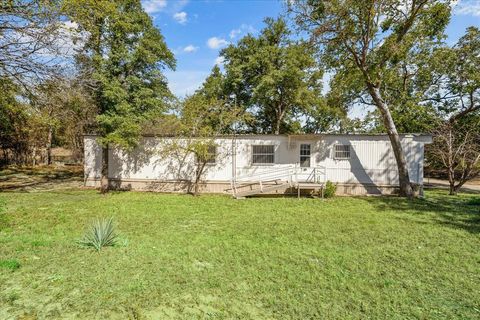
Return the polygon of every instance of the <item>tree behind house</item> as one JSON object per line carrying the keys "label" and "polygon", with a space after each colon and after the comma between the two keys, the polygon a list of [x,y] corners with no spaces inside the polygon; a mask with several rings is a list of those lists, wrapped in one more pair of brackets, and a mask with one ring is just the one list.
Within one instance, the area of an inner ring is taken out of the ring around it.
{"label": "tree behind house", "polygon": [[62,57],[65,52],[65,37],[66,25],[60,19],[59,0],[3,0],[0,5],[0,78],[6,78],[25,87],[29,87],[38,80],[42,80],[51,75],[58,72],[62,65]]}
{"label": "tree behind house", "polygon": [[446,173],[450,186],[450,195],[456,194],[463,184],[480,174],[480,74],[479,70],[480,62],[480,29],[471,26],[454,46],[441,48],[435,51],[430,60],[430,72],[438,79],[428,92],[429,104],[437,110],[440,120],[434,131],[434,143],[427,148],[427,155],[435,160]]}
{"label": "tree behind house", "polygon": [[162,72],[166,68],[174,69],[175,65],[174,56],[168,48],[160,31],[154,26],[150,17],[143,10],[139,0],[102,1],[82,0],[65,0],[65,10],[73,20],[80,25],[80,32],[85,31],[88,35],[83,47],[76,57],[80,75],[85,81],[90,80],[86,85],[90,90],[99,111],[97,119],[97,129],[101,137],[100,141],[103,145],[102,192],[108,191],[108,153],[109,145],[129,149],[136,145],[141,135],[143,124],[166,110],[169,102],[173,97],[168,88],[166,79]]}
{"label": "tree behind house", "polygon": [[306,42],[293,40],[291,32],[285,20],[266,18],[265,22],[266,26],[257,37],[250,34],[240,39],[236,45],[232,45],[222,50],[221,55],[224,59],[226,97],[234,96],[236,104],[244,110],[255,115],[255,123],[249,123],[253,132],[280,134],[293,131],[301,116],[322,104],[321,81],[323,73],[315,58],[313,48]]}
{"label": "tree behind house", "polygon": [[[410,53],[411,48],[418,42],[426,38],[441,37],[449,20],[450,8],[448,1],[421,0],[413,0],[406,3],[394,0],[356,1],[358,0],[321,1],[301,0],[292,2],[290,7],[299,26],[310,34],[312,40],[317,43],[323,60],[333,71],[342,72],[346,75],[355,75],[361,85],[366,91],[372,104],[379,110],[386,130],[391,142],[398,168],[400,191],[401,195],[411,197],[413,193],[405,155],[395,123],[389,106],[382,92],[389,89],[384,86],[385,77],[389,69],[395,67],[405,59]],[[351,82],[352,85],[358,85],[358,82]]]}

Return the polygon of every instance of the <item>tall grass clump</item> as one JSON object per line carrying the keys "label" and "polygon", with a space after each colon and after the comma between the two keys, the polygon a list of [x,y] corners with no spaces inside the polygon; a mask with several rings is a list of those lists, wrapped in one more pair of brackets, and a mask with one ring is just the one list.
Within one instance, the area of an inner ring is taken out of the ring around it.
{"label": "tall grass clump", "polygon": [[84,237],[80,240],[80,244],[88,247],[92,247],[99,251],[104,247],[110,246],[114,246],[118,240],[118,236],[115,231],[115,227],[113,223],[113,219],[111,216],[110,218],[98,219],[93,222],[86,231]]}
{"label": "tall grass clump", "polygon": [[16,260],[6,260],[0,259],[0,268],[2,268],[9,269],[13,271],[19,269],[20,267],[20,263]]}

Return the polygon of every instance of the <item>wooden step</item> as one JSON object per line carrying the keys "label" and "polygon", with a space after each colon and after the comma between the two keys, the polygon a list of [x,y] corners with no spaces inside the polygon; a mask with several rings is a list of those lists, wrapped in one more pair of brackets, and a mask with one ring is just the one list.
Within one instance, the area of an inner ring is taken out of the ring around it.
{"label": "wooden step", "polygon": [[314,183],[304,182],[300,182],[294,185],[295,188],[301,187],[299,188],[303,189],[314,189],[321,188],[325,185],[322,183]]}

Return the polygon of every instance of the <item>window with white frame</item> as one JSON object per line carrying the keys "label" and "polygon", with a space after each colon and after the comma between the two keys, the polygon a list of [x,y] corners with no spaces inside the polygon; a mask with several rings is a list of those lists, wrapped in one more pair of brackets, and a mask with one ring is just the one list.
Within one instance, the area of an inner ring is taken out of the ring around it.
{"label": "window with white frame", "polygon": [[334,147],[334,158],[337,159],[341,160],[344,159],[350,159],[350,145],[338,144],[337,143]]}
{"label": "window with white frame", "polygon": [[252,148],[252,164],[274,164],[275,159],[274,152],[274,145],[253,145]]}
{"label": "window with white frame", "polygon": [[300,167],[310,167],[311,146],[310,144],[301,144],[300,147]]}
{"label": "window with white frame", "polygon": [[206,153],[205,159],[197,159],[197,161],[202,163],[204,162],[207,164],[215,164],[216,162],[216,156],[217,150],[216,146],[212,145],[213,146],[208,146],[207,155]]}

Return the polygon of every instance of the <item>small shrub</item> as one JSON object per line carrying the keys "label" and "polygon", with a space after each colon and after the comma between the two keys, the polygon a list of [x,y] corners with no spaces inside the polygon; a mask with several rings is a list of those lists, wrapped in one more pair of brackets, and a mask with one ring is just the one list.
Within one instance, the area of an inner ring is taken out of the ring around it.
{"label": "small shrub", "polygon": [[326,198],[330,198],[334,196],[335,196],[336,191],[337,187],[334,183],[328,180],[324,188],[323,195]]}
{"label": "small shrub", "polygon": [[13,259],[9,260],[0,260],[0,268],[2,268],[9,269],[13,271],[19,269],[20,267],[20,263],[16,260]]}
{"label": "small shrub", "polygon": [[99,251],[104,247],[109,246],[113,246],[117,243],[118,235],[116,234],[113,222],[113,218],[109,218],[107,219],[98,219],[92,223],[93,224],[89,227],[84,236],[80,241],[80,245],[81,244],[88,247],[92,247]]}

